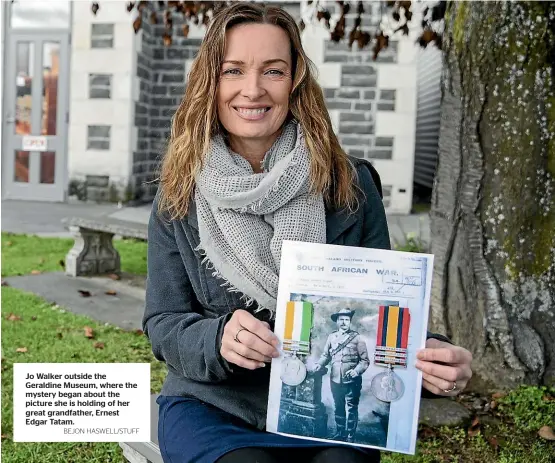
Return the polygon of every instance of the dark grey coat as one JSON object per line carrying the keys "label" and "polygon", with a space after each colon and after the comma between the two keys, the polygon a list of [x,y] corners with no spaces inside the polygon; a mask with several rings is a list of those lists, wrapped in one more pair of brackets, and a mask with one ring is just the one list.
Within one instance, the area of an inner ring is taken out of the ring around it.
{"label": "dark grey coat", "polygon": [[[150,340],[155,357],[168,365],[168,375],[161,391],[164,396],[192,396],[226,411],[261,429],[265,427],[269,380],[269,367],[252,371],[229,365],[219,352],[223,328],[235,309],[246,309],[236,292],[230,293],[220,286],[221,282],[201,262],[202,256],[194,250],[199,244],[198,226],[194,204],[186,218],[170,222],[156,213],[158,203],[157,198],[154,202],[148,230],[148,271],[145,314],[143,320],[143,330]],[[357,211],[351,214],[346,211],[326,211],[327,243],[331,244],[386,249],[391,248],[385,213],[381,199],[368,167],[364,161],[355,161],[361,189],[365,194]]]}

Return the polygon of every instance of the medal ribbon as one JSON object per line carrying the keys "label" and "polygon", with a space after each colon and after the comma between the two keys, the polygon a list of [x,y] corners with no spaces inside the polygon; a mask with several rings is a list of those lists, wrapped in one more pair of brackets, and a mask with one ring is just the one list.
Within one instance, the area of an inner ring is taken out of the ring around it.
{"label": "medal ribbon", "polygon": [[410,314],[408,308],[401,308],[397,306],[380,306],[379,314],[377,340],[374,358],[374,364],[383,366],[396,365],[406,367],[407,363],[407,357],[408,337],[410,321]]}
{"label": "medal ribbon", "polygon": [[312,326],[313,314],[313,305],[309,302],[300,302],[288,301],[286,307],[285,328],[284,332],[283,345],[284,350],[289,351],[297,351],[301,353],[308,354],[310,350],[310,335]]}

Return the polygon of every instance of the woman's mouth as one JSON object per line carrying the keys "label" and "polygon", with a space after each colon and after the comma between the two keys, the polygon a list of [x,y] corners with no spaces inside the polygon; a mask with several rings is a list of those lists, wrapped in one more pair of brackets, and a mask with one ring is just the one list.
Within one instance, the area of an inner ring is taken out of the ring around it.
{"label": "woman's mouth", "polygon": [[263,119],[266,115],[271,109],[271,107],[250,108],[238,107],[233,107],[239,116],[243,119],[251,121],[257,121]]}

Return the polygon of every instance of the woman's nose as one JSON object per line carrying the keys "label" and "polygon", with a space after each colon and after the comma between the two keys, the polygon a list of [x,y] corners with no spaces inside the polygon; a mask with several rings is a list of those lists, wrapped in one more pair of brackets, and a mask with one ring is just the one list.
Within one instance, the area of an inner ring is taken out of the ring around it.
{"label": "woman's nose", "polygon": [[242,91],[243,95],[253,100],[258,98],[262,96],[265,92],[260,77],[258,73],[248,73],[243,81],[244,85]]}

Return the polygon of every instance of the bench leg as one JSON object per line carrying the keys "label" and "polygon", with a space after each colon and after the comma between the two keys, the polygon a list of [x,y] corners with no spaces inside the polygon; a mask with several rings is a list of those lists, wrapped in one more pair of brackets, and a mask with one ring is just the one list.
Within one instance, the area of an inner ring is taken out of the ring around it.
{"label": "bench leg", "polygon": [[123,454],[126,460],[131,463],[151,463],[147,458],[128,445],[124,443],[119,443],[119,446],[123,449]]}
{"label": "bench leg", "polygon": [[75,240],[73,248],[69,251],[66,257],[66,274],[72,276],[85,276],[98,275],[110,273],[115,273],[120,271],[120,258],[119,254],[112,244],[113,233],[100,232],[76,226],[70,226],[69,229]]}

